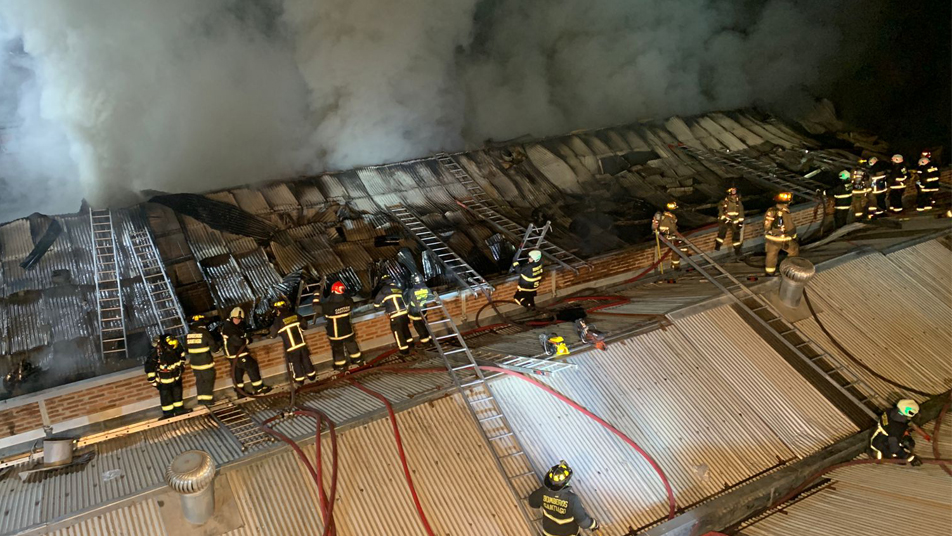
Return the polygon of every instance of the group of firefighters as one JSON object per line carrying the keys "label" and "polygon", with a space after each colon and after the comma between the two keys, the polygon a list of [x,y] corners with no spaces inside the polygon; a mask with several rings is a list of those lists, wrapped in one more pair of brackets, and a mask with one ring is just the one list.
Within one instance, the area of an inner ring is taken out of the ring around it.
{"label": "group of firefighters", "polygon": [[[248,349],[251,339],[243,308],[235,307],[220,330],[221,342],[210,332],[208,320],[202,315],[192,316],[184,347],[170,334],[153,338],[153,351],[144,365],[147,378],[159,391],[163,418],[188,413],[183,404],[182,379],[187,360],[195,376],[198,404],[212,405],[215,375],[213,354],[222,349],[232,368],[234,386],[239,396],[266,394],[271,388],[264,384],[257,362]],[[860,161],[859,167],[839,173],[840,182],[834,190],[835,226],[903,211],[902,199],[912,175],[917,194],[915,203],[918,211],[932,210],[940,176],[928,152],[923,152],[914,171],[907,170],[902,155],[893,155],[891,169],[874,157]],[[410,288],[404,290],[390,275],[384,274],[372,304],[385,310],[398,351],[408,355],[415,344],[411,324],[421,345],[432,340],[425,315],[433,295],[419,274],[412,275]],[[543,533],[550,536],[580,535],[580,529],[599,530],[599,523],[588,514],[568,484],[573,472],[565,460],[549,469],[542,486],[528,497],[530,507],[543,509]],[[325,328],[332,352],[333,369],[340,370],[364,364],[352,324],[353,300],[342,281],[332,283],[328,297],[315,296],[314,307],[325,317]],[[868,446],[868,454],[876,459],[899,458],[914,466],[923,463],[913,452],[915,444],[908,427],[919,410],[917,402],[905,398],[881,415]],[[304,335],[307,323],[282,297],[272,303],[274,320],[269,334],[282,340],[289,371],[296,385],[318,379]],[[775,275],[780,251],[794,257],[800,252],[796,229],[789,207],[793,195],[781,191],[763,217],[767,275]],[[714,250],[720,250],[730,234],[734,256],[741,254],[745,210],[737,188],[731,187],[718,206],[718,229]],[[532,311],[542,278],[541,250],[531,250],[523,263],[514,262],[513,267],[519,278],[514,302]],[[684,244],[677,229],[676,202],[672,201],[652,219],[652,230],[685,253]],[[679,270],[680,256],[675,254],[670,267]]]}

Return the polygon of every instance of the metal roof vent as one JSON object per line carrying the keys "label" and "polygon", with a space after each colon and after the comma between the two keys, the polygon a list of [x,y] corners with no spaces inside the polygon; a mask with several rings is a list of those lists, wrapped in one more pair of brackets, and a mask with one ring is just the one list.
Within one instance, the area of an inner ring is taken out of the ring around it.
{"label": "metal roof vent", "polygon": [[206,523],[214,513],[214,480],[216,469],[215,462],[207,452],[196,450],[191,450],[179,454],[171,463],[166,473],[166,482],[169,487],[180,494],[184,517],[192,524],[199,525]]}
{"label": "metal roof vent", "polygon": [[805,285],[812,279],[816,272],[815,266],[807,259],[800,257],[789,257],[780,265],[781,283],[779,293],[780,301],[786,306],[792,308],[798,307],[802,298]]}

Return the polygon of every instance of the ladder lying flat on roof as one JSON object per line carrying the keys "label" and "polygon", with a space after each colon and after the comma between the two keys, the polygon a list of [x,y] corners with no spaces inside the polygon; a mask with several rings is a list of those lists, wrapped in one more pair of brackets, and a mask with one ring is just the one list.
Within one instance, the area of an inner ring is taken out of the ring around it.
{"label": "ladder lying flat on roof", "polygon": [[[470,194],[472,198],[456,201],[460,205],[469,210],[479,218],[489,223],[499,231],[508,236],[514,243],[528,236],[529,230],[501,215],[493,208],[495,204],[493,200],[473,178],[450,156],[445,153],[436,154],[436,160],[448,170],[466,189]],[[576,256],[548,241],[540,240],[538,248],[545,257],[577,274],[580,267],[585,266],[592,268],[589,264]]]}
{"label": "ladder lying flat on roof", "polygon": [[884,404],[873,390],[838,359],[830,354],[784,318],[777,310],[760,296],[753,292],[682,235],[676,235],[693,254],[689,256],[675,246],[662,234],[660,240],[692,267],[731,299],[736,305],[749,314],[752,319],[764,329],[776,337],[786,348],[829,382],[832,386],[872,419],[876,420]]}
{"label": "ladder lying flat on roof", "polygon": [[469,347],[438,295],[431,294],[433,300],[426,303],[422,310],[429,313],[426,319],[435,348],[442,358],[454,384],[464,400],[501,472],[518,501],[523,514],[530,526],[537,526],[542,514],[534,515],[537,511],[528,507],[527,498],[540,484],[539,477],[490,388]]}
{"label": "ladder lying flat on roof", "polygon": [[496,363],[497,366],[522,373],[543,376],[551,376],[557,373],[570,369],[578,368],[576,364],[559,361],[520,356],[509,356],[505,359]]}
{"label": "ladder lying flat on roof", "polygon": [[255,445],[274,441],[272,437],[261,430],[259,426],[253,421],[245,410],[228,399],[224,399],[208,408],[210,416],[218,423],[219,427],[230,435],[240,447],[242,451],[246,451]]}
{"label": "ladder lying flat on roof", "polygon": [[801,150],[804,158],[811,158],[816,162],[822,165],[819,167],[824,167],[833,171],[839,171],[845,168],[850,169],[859,166],[858,159],[849,159],[844,157],[831,154],[822,153],[817,151]]}
{"label": "ladder lying flat on roof", "polygon": [[128,356],[126,333],[122,301],[120,280],[118,272],[119,269],[111,211],[107,210],[90,208],[90,217],[96,267],[95,275],[97,303],[100,332],[100,346],[102,358],[123,359]]}
{"label": "ladder lying flat on roof", "polygon": [[819,182],[782,169],[775,165],[765,163],[757,159],[736,152],[728,153],[716,153],[711,151],[701,150],[680,143],[677,147],[697,160],[718,165],[773,188],[792,192],[806,199],[812,199],[816,197],[816,192],[828,189],[828,187]]}
{"label": "ladder lying flat on roof", "polygon": [[156,316],[159,320],[161,332],[171,334],[177,337],[186,335],[186,325],[185,318],[167,275],[162,261],[148,230],[139,230],[131,233],[130,237],[141,276],[148,289],[149,298]]}
{"label": "ladder lying flat on roof", "polygon": [[402,205],[392,205],[386,209],[411,233],[416,237],[423,246],[442,262],[463,288],[469,290],[475,295],[481,292],[488,296],[495,290],[481,275],[460,257],[444,242],[428,228],[423,223],[415,214]]}

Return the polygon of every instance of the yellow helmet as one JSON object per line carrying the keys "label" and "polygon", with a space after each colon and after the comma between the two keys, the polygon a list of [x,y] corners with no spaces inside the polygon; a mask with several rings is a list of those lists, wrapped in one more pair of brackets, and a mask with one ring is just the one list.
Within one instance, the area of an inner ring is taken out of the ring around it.
{"label": "yellow helmet", "polygon": [[774,200],[779,203],[789,203],[792,198],[792,194],[789,192],[781,192],[776,194]]}
{"label": "yellow helmet", "polygon": [[677,202],[673,200],[670,200],[666,205],[666,209],[670,211],[671,210],[676,210],[678,207]]}
{"label": "yellow helmet", "polygon": [[170,335],[166,335],[165,338],[165,342],[170,348],[175,349],[179,346],[179,341],[174,337]]}

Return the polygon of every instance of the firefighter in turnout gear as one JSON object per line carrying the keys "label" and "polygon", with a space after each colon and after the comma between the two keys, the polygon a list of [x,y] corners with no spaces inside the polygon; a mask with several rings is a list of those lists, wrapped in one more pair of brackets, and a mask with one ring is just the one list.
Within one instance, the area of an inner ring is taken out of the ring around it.
{"label": "firefighter in turnout gear", "polygon": [[389,317],[390,327],[401,355],[408,355],[413,344],[413,340],[409,325],[408,310],[401,291],[390,275],[386,274],[382,278],[383,285],[376,295],[374,302],[375,308],[384,307]]}
{"label": "firefighter in turnout gear", "polygon": [[272,304],[275,314],[275,318],[270,330],[270,337],[274,338],[280,335],[284,348],[286,360],[291,366],[294,382],[298,385],[302,385],[306,379],[314,382],[318,377],[311,361],[309,349],[305,341],[303,330],[307,328],[307,321],[291,310],[287,299],[281,297]]}
{"label": "firefighter in turnout gear", "polygon": [[768,276],[775,275],[780,251],[786,251],[789,257],[796,257],[799,253],[799,244],[797,240],[796,227],[789,209],[789,204],[792,198],[792,194],[788,192],[780,192],[775,197],[776,205],[767,210],[764,217],[766,263],[765,264],[765,271]]}
{"label": "firefighter in turnout gear", "polygon": [[542,529],[544,536],[575,536],[581,534],[581,529],[596,531],[600,528],[599,523],[588,514],[568,484],[572,476],[572,470],[564,460],[557,465],[552,467],[545,477],[544,485],[529,495],[528,501],[531,508],[541,508],[543,514]]}
{"label": "firefighter in turnout gear", "polygon": [[909,432],[909,426],[911,419],[919,412],[919,406],[914,400],[908,399],[898,400],[895,406],[882,414],[870,440],[869,451],[870,457],[877,459],[903,459],[915,467],[923,463],[913,452],[916,444]]}
{"label": "firefighter in turnout gear", "polygon": [[870,190],[868,200],[869,200],[868,211],[871,217],[878,217],[884,215],[887,210],[888,192],[887,175],[888,173],[887,166],[874,156],[866,160],[861,160],[860,163],[865,164],[865,168],[869,181],[869,186]]}
{"label": "firefighter in turnout gear", "polygon": [[337,281],[331,287],[330,296],[322,300],[320,304],[321,310],[326,320],[325,328],[332,352],[334,370],[345,370],[349,364],[359,366],[364,363],[356,338],[352,323],[352,311],[354,303],[351,297],[347,295],[344,283]]}
{"label": "firefighter in turnout gear", "polygon": [[833,189],[834,203],[834,220],[835,228],[840,228],[847,224],[851,213],[852,197],[852,178],[849,170],[842,170],[838,176],[841,182]]}
{"label": "firefighter in turnout gear", "polygon": [[[682,241],[678,238],[677,218],[673,212],[678,208],[677,202],[672,200],[666,204],[666,210],[662,212],[657,212],[654,216],[651,223],[652,229],[656,235],[664,236],[673,245],[686,254],[687,252],[683,247]],[[671,266],[672,270],[680,270],[681,257],[673,250],[672,255]]]}
{"label": "firefighter in turnout gear", "polygon": [[889,193],[888,200],[889,210],[894,213],[899,213],[903,211],[903,204],[902,199],[907,186],[908,173],[902,155],[897,154],[892,156],[892,168],[889,174],[888,181]]}
{"label": "firefighter in turnout gear", "polygon": [[727,190],[727,197],[721,201],[718,207],[718,232],[715,245],[715,251],[719,251],[724,243],[728,229],[731,229],[732,243],[735,255],[740,255],[743,239],[744,207],[736,187],[732,187]]}
{"label": "firefighter in turnout gear", "polygon": [[432,339],[427,325],[425,308],[428,301],[430,301],[431,291],[426,285],[422,275],[418,274],[414,274],[411,279],[412,287],[404,293],[404,300],[408,307],[408,315],[417,333],[418,339],[421,344],[426,344]]}
{"label": "firefighter in turnout gear", "polygon": [[939,171],[937,166],[931,162],[931,153],[925,150],[918,162],[916,170],[917,211],[921,212],[925,211],[932,210],[934,206],[934,194],[938,191]]}
{"label": "firefighter in turnout gear", "polygon": [[[234,370],[235,387],[239,396],[245,396],[245,391],[255,394],[266,393],[272,389],[268,386],[264,385],[257,361],[250,354],[247,347],[252,341],[247,334],[244,322],[245,314],[241,307],[234,307],[230,313],[228,322],[222,326],[221,331],[226,358],[230,359]],[[244,381],[247,374],[248,382]],[[245,390],[246,386],[251,388]]]}
{"label": "firefighter in turnout gear", "polygon": [[850,210],[855,221],[861,221],[867,217],[868,197],[870,190],[865,172],[861,169],[853,169],[851,180],[852,186]]}
{"label": "firefighter in turnout gear", "polygon": [[148,380],[159,392],[163,419],[188,412],[183,407],[182,375],[185,363],[184,354],[178,340],[167,334],[152,339],[153,349],[146,361],[144,367]]}
{"label": "firefighter in turnout gear", "polygon": [[212,335],[207,327],[207,321],[204,315],[194,315],[191,320],[185,344],[190,366],[195,378],[198,404],[211,405],[214,399],[213,394],[216,375],[212,353],[220,351],[221,345]]}
{"label": "firefighter in turnout gear", "polygon": [[519,276],[517,290],[513,298],[516,303],[527,309],[534,309],[536,306],[534,301],[541,283],[543,272],[541,260],[542,255],[540,250],[531,250],[527,256],[527,262],[523,265],[517,260],[512,264]]}

